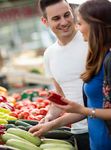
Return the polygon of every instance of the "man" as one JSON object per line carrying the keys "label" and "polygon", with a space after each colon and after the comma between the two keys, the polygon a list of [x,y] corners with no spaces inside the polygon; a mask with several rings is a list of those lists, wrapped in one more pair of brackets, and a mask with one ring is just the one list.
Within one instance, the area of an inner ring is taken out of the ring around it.
{"label": "man", "polygon": [[[87,52],[87,45],[82,38],[81,33],[77,31],[76,32],[75,26],[74,19],[71,7],[70,6],[67,1],[63,0],[40,0],[40,7],[43,14],[42,21],[47,27],[50,27],[53,32],[56,36],[57,40],[54,44],[47,48],[44,54],[44,60],[45,68],[47,75],[51,77],[55,86],[57,92],[67,98],[77,102],[81,104],[83,104],[82,87],[82,81],[80,78],[80,74],[84,71]],[[83,150],[83,145],[85,150],[89,150],[87,120],[82,121],[71,125],[71,131],[75,136],[77,142],[78,150]],[[53,104],[52,104],[48,113],[44,119],[44,123],[55,119],[59,117],[62,111]],[[32,132],[33,128],[29,131]]]}

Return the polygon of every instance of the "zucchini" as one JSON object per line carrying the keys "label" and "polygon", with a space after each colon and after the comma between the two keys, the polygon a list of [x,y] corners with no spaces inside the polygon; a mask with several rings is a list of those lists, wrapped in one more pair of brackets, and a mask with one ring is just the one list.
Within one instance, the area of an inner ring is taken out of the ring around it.
{"label": "zucchini", "polygon": [[62,144],[58,143],[53,144],[55,143],[47,143],[45,144],[41,144],[40,147],[42,149],[55,148],[58,150],[58,149],[61,150],[61,148],[65,148],[64,149],[66,148],[70,150],[74,150],[74,147],[72,145],[64,144],[60,143]]}
{"label": "zucchini", "polygon": [[17,127],[13,124],[6,124],[5,126],[6,130],[10,128],[15,128]]}
{"label": "zucchini", "polygon": [[8,122],[8,124],[16,124],[14,123],[18,120],[7,120]]}
{"label": "zucchini", "polygon": [[31,125],[34,126],[38,124],[38,121],[34,120],[28,120],[23,119],[19,120],[22,121]]}
{"label": "zucchini", "polygon": [[72,133],[68,131],[57,130],[53,130],[48,132],[44,135],[45,138],[58,139],[63,139],[61,140],[65,139],[63,140],[67,139],[66,140],[70,138],[73,134]]}
{"label": "zucchini", "polygon": [[17,128],[24,130],[26,130],[26,127],[22,126],[17,126]]}
{"label": "zucchini", "polygon": [[32,126],[27,126],[26,129],[27,132],[31,127]]}
{"label": "zucchini", "polygon": [[23,127],[31,126],[33,126],[25,122],[18,120],[15,122],[15,125],[20,126],[25,126]]}
{"label": "zucchini", "polygon": [[[54,147],[52,148],[53,147],[48,148],[50,147],[43,149],[45,150],[58,150],[58,149]],[[60,147],[60,150],[72,150],[70,148]],[[75,150],[77,149],[72,149]]]}
{"label": "zucchini", "polygon": [[62,144],[66,144],[71,145],[70,143],[64,140],[53,139],[49,139],[45,138],[47,139],[42,139],[42,144],[52,143],[55,144],[60,144],[58,143]]}
{"label": "zucchini", "polygon": [[70,127],[62,126],[64,127],[57,128],[57,130],[68,131],[69,131],[70,133],[71,129]]}
{"label": "zucchini", "polygon": [[[9,133],[6,132],[5,134],[1,135],[1,137],[4,143],[5,142],[6,143],[9,139],[13,139],[24,140],[24,139],[20,137],[13,134]],[[25,139],[25,141],[26,141],[26,140]]]}
{"label": "zucchini", "polygon": [[17,129],[13,128],[10,128],[6,131],[9,133],[13,134],[22,138],[38,146],[41,144],[41,139],[39,137],[35,137],[30,133],[24,130],[16,128]]}
{"label": "zucchini", "polygon": [[0,145],[0,150],[20,150],[20,149],[9,146],[5,145]]}
{"label": "zucchini", "polygon": [[23,141],[16,139],[11,139],[7,141],[6,144],[6,145],[11,146],[17,148],[21,150],[40,150],[42,149],[33,144],[25,141]]}

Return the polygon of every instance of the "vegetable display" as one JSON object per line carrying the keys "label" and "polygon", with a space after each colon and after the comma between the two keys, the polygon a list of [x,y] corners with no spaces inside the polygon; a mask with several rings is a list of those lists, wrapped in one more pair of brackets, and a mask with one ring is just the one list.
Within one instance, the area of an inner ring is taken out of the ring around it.
{"label": "vegetable display", "polygon": [[66,150],[76,150],[76,148],[72,146],[69,142],[63,140],[47,139],[45,138],[41,139],[38,137],[37,136],[35,137],[30,133],[21,129],[11,128],[7,130],[1,137],[6,146],[6,147],[9,146],[15,149],[20,150],[56,150],[60,149],[61,150],[61,149]]}
{"label": "vegetable display", "polygon": [[41,89],[28,89],[19,94],[15,93],[11,96],[13,97],[8,97],[8,95],[4,96],[5,95],[0,95],[0,145],[0,149],[5,148],[8,150],[59,150],[57,149],[64,150],[77,150],[72,144],[66,141],[71,135],[70,130],[66,131],[59,129],[54,130],[47,133],[41,139],[38,137],[33,136],[30,132],[28,132],[31,127],[38,124],[41,119],[44,118],[47,113],[50,106],[51,102],[54,102],[62,105],[66,105],[66,103],[62,101],[62,97],[58,94],[52,91],[45,90]]}

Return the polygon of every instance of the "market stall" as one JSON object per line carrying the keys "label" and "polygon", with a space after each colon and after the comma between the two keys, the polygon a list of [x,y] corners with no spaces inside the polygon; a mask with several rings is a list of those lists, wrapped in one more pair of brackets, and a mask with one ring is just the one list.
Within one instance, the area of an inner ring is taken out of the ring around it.
{"label": "market stall", "polygon": [[43,138],[35,137],[30,133],[28,131],[32,126],[37,125],[42,118],[46,115],[50,106],[50,101],[45,97],[43,96],[47,94],[48,90],[47,91],[40,88],[36,88],[24,90],[22,93],[14,93],[10,96],[6,88],[0,87],[0,148],[10,148],[10,150],[18,149],[19,150],[32,150],[30,149],[37,150],[50,150],[52,149],[56,150],[59,148],[65,150],[77,150],[76,144],[74,142],[73,145],[68,141],[72,135],[69,127],[62,127],[55,130],[53,130],[45,134]]}

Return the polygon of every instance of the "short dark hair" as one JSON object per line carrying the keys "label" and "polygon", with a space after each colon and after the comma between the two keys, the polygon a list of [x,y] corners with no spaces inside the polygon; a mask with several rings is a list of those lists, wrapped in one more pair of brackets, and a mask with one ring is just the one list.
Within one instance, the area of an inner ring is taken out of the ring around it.
{"label": "short dark hair", "polygon": [[47,17],[46,11],[46,7],[47,7],[54,4],[58,3],[62,1],[66,1],[67,3],[67,0],[39,0],[39,7],[41,12],[44,17]]}

